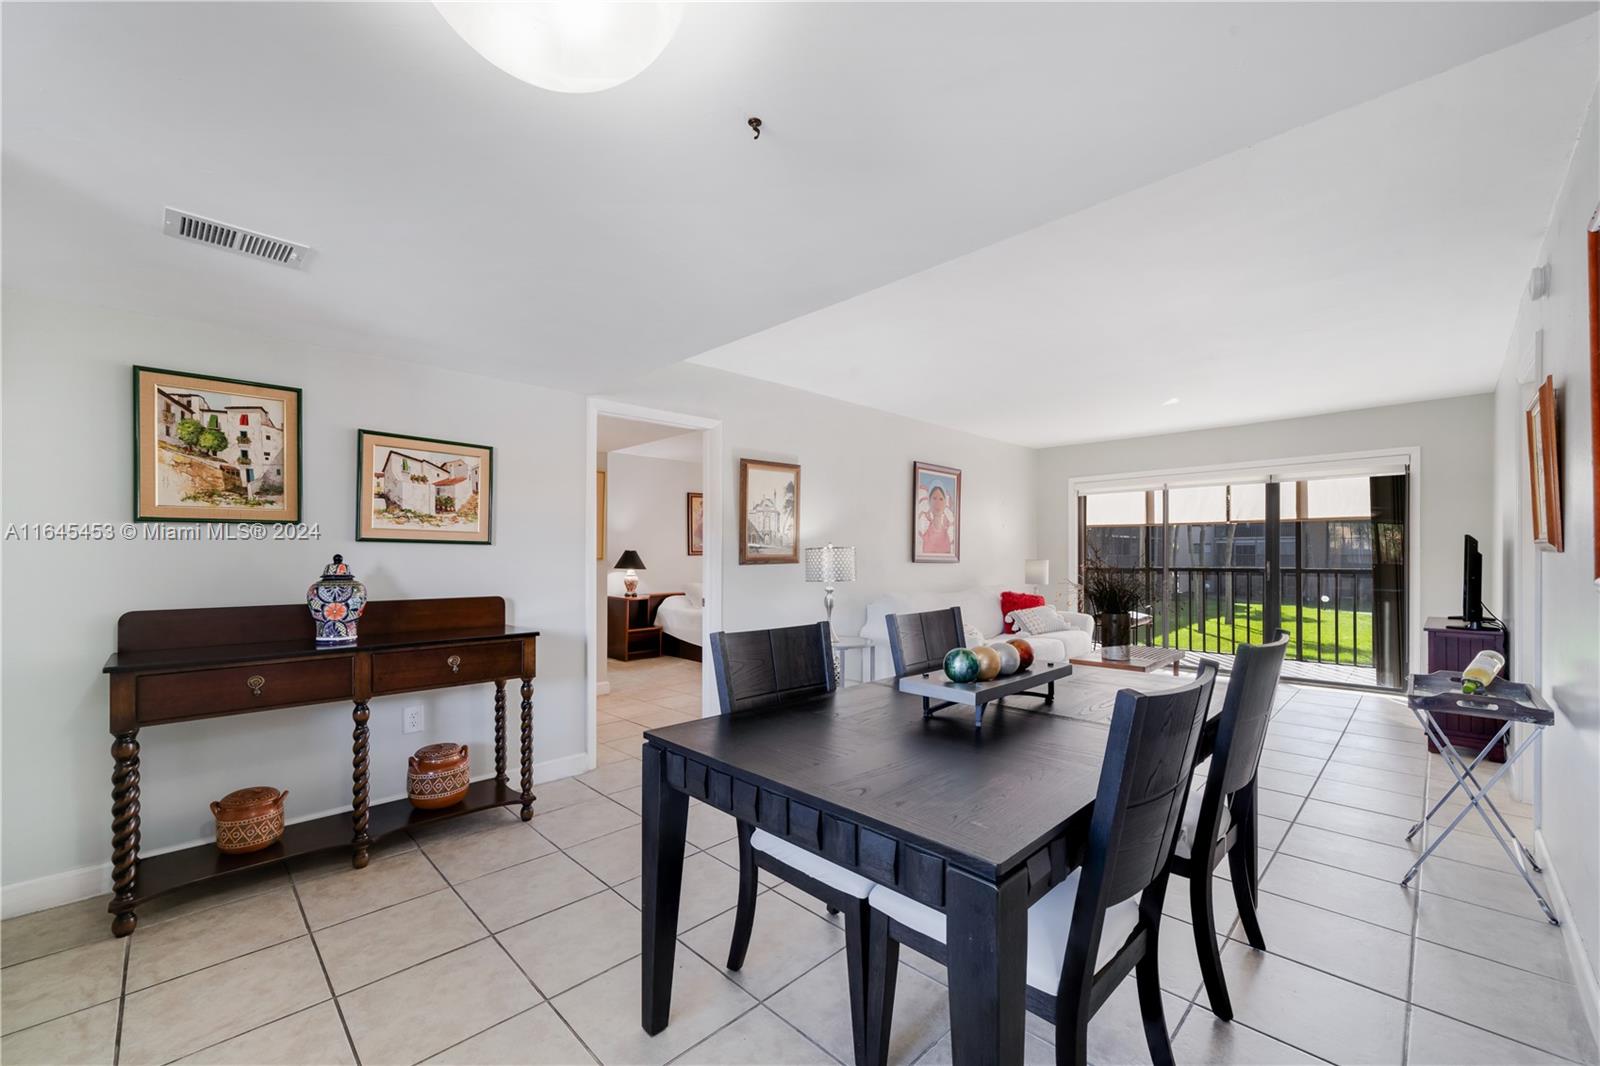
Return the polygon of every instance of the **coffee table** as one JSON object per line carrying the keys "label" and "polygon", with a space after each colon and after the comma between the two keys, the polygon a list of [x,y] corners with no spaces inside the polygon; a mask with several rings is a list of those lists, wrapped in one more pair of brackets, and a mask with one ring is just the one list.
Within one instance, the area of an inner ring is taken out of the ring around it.
{"label": "coffee table", "polygon": [[[938,710],[955,704],[974,708],[974,728],[981,729],[986,705],[1009,696],[1027,695],[1040,697],[1047,705],[1054,702],[1056,681],[1071,676],[1071,664],[1037,663],[1029,670],[985,681],[961,683],[948,680],[941,671],[907,675],[899,679],[897,686],[900,691],[921,697],[924,720]],[[1037,691],[1040,685],[1046,686],[1043,692]]]}
{"label": "coffee table", "polygon": [[1074,665],[1106,668],[1150,673],[1169,665],[1174,676],[1179,673],[1179,667],[1184,653],[1181,649],[1141,646],[1132,646],[1129,650],[1129,658],[1125,660],[1109,660],[1104,658],[1099,647],[1084,656],[1070,658],[1069,662]]}

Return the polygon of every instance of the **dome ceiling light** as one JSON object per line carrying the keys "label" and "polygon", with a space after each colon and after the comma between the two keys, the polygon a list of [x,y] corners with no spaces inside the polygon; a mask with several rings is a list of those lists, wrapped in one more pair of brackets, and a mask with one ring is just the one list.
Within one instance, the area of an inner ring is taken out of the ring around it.
{"label": "dome ceiling light", "polygon": [[606,0],[552,0],[528,3],[459,1],[433,4],[460,37],[496,67],[531,85],[558,92],[589,93],[612,88],[640,74],[660,55],[678,27],[683,4],[666,2],[610,2]]}

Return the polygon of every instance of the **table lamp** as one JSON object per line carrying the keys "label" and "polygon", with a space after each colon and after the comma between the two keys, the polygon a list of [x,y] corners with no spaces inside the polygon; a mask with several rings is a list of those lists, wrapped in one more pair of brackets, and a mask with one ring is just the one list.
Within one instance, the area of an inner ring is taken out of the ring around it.
{"label": "table lamp", "polygon": [[810,582],[823,582],[825,586],[825,606],[831,630],[831,615],[834,604],[834,587],[836,583],[849,582],[856,580],[855,551],[852,546],[836,546],[831,543],[824,546],[805,549],[805,581]]}
{"label": "table lamp", "polygon": [[624,570],[624,579],[625,595],[629,597],[635,597],[638,584],[637,570],[642,570],[647,568],[635,550],[625,550],[614,565],[613,570]]}
{"label": "table lamp", "polygon": [[1050,566],[1048,559],[1031,559],[1025,561],[1025,572],[1024,583],[1035,586],[1037,592],[1042,594],[1043,588],[1050,584],[1049,576]]}

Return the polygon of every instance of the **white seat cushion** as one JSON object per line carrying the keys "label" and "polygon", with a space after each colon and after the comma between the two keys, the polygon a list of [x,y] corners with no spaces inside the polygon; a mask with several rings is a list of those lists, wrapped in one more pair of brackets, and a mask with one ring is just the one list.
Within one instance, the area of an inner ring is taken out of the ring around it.
{"label": "white seat cushion", "polygon": [[[1196,838],[1201,805],[1203,799],[1205,783],[1202,779],[1191,791],[1187,800],[1182,824],[1180,828],[1179,838],[1175,845],[1175,854],[1181,858],[1187,859],[1191,857],[1193,843]],[[1227,806],[1225,804],[1219,821],[1217,835],[1219,840],[1226,834],[1231,823]]]}
{"label": "white seat cushion", "polygon": [[866,899],[874,887],[874,883],[832,862],[776,837],[760,828],[752,833],[751,844],[754,849],[765,853],[814,879],[860,899]]}
{"label": "white seat cushion", "polygon": [[[1053,888],[1028,909],[1027,984],[1053,997],[1058,989],[1081,870],[1074,870],[1068,878]],[[907,927],[941,943],[946,943],[946,915],[883,886],[875,886],[869,898],[870,905]],[[1123,944],[1138,922],[1137,896],[1112,906],[1106,912],[1095,968],[1103,967]]]}

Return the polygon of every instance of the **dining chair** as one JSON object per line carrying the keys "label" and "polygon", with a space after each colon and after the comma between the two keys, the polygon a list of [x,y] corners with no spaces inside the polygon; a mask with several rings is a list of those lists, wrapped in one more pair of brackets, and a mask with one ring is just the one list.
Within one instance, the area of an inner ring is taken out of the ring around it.
{"label": "dining chair", "polygon": [[957,606],[942,609],[912,614],[888,614],[885,619],[894,673],[896,679],[916,673],[938,672],[942,670],[946,654],[952,649],[967,646],[961,609]]}
{"label": "dining chair", "polygon": [[[1161,693],[1118,692],[1091,819],[1085,863],[1029,906],[1026,960],[1026,1009],[1055,1025],[1057,1063],[1086,1063],[1088,1021],[1130,971],[1134,973],[1147,1043],[1155,1066],[1174,1063],[1161,1001],[1157,943],[1171,859],[1189,792],[1196,750],[1216,677],[1217,664],[1203,660],[1195,682]],[[867,1013],[867,1063],[886,1064],[900,943],[942,962],[946,962],[946,915],[883,886],[875,886],[869,898]]]}
{"label": "dining chair", "polygon": [[[865,935],[867,922],[867,900],[872,882],[832,862],[740,820],[738,824],[739,874],[738,904],[726,968],[741,970],[752,933],[757,899],[759,870],[766,870],[823,902],[831,912],[844,915],[853,1036],[858,1062],[864,1058]],[[721,714],[735,716],[833,692],[836,686],[829,623],[733,633],[712,633],[710,640]]]}
{"label": "dining chair", "polygon": [[[1219,717],[1209,768],[1202,783],[1193,787],[1172,865],[1172,872],[1188,879],[1193,928],[1200,967],[1213,1015],[1231,1021],[1233,1012],[1222,969],[1213,909],[1213,870],[1226,856],[1240,920],[1252,948],[1266,949],[1256,910],[1257,886],[1257,845],[1256,784],[1259,762],[1271,715],[1273,698],[1287,649],[1288,633],[1280,629],[1271,643],[1238,646]],[[1210,840],[1209,848],[1199,842]]]}

